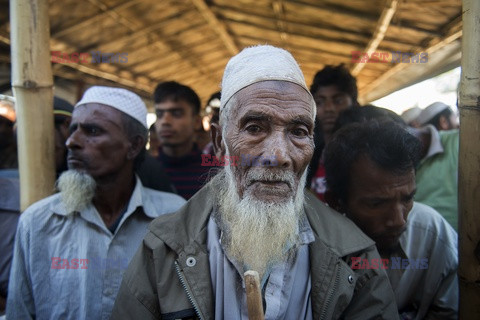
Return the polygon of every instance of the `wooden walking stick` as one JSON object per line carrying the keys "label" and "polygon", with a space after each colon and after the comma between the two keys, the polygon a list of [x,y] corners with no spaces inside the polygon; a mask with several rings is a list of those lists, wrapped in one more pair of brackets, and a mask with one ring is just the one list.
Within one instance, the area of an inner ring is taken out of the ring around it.
{"label": "wooden walking stick", "polygon": [[258,271],[249,270],[244,273],[247,302],[248,314],[249,320],[264,320],[264,316],[262,300],[260,287],[259,276]]}

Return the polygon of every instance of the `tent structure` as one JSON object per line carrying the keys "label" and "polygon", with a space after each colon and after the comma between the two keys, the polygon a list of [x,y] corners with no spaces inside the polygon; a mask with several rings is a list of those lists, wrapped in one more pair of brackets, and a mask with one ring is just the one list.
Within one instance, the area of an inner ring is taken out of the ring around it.
{"label": "tent structure", "polygon": [[[51,192],[53,174],[52,75],[59,79],[68,79],[82,88],[86,84],[108,84],[126,87],[149,99],[156,83],[167,80],[175,80],[194,87],[204,101],[213,92],[218,91],[224,66],[230,57],[246,46],[267,43],[288,49],[299,62],[308,82],[326,64],[345,63],[357,78],[361,101],[367,102],[459,65],[463,66],[458,108],[461,116],[459,186],[460,319],[480,319],[480,221],[478,217],[480,144],[476,143],[480,134],[480,0],[407,0],[164,0],[89,0],[81,1],[11,0],[9,9],[6,1],[0,1],[0,69],[11,64],[13,88],[17,99],[20,176],[22,187],[22,207]],[[7,84],[0,82],[0,90]]]}
{"label": "tent structure", "polygon": [[[50,51],[61,58],[53,57],[53,76],[71,80],[83,89],[85,85],[98,84],[120,85],[134,90],[148,100],[158,81],[174,80],[187,84],[196,90],[204,102],[213,92],[218,91],[224,68],[230,57],[246,46],[267,43],[288,49],[299,62],[309,84],[315,73],[327,64],[345,63],[357,78],[361,101],[366,103],[409,85],[460,65],[460,41],[462,33],[461,0],[197,0],[95,0],[77,1],[70,0],[47,2],[50,27]],[[0,1],[0,63],[10,63],[10,27],[7,1]],[[74,53],[85,53],[89,58],[76,60]],[[373,62],[376,56],[382,57],[381,62]],[[373,59],[366,64],[366,56]]]}

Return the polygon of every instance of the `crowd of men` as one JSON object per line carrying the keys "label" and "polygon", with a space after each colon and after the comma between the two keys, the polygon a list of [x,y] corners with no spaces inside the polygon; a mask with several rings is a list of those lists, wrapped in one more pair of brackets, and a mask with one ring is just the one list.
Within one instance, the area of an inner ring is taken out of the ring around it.
{"label": "crowd of men", "polygon": [[[458,147],[458,123],[450,107],[438,101],[424,110],[410,109],[401,117],[388,110],[372,106],[359,106],[356,80],[343,65],[326,67],[318,72],[309,88],[298,64],[288,51],[267,45],[246,48],[230,60],[225,68],[220,92],[213,94],[202,113],[201,100],[192,88],[172,80],[158,84],[153,94],[156,122],[147,126],[147,108],[141,98],[129,90],[114,87],[92,86],[74,106],[56,96],[54,103],[57,181],[55,194],[38,202],[19,214],[18,201],[18,179],[0,175],[0,190],[8,190],[10,196],[0,202],[0,227],[4,236],[0,245],[7,254],[1,257],[0,305],[9,319],[249,319],[244,273],[251,270],[258,272],[264,319],[457,319],[458,304],[457,201]],[[1,168],[14,169],[17,164],[14,134],[15,113],[12,102],[0,104]],[[257,159],[255,163],[242,161],[219,168],[201,165],[205,152],[216,158]]]}

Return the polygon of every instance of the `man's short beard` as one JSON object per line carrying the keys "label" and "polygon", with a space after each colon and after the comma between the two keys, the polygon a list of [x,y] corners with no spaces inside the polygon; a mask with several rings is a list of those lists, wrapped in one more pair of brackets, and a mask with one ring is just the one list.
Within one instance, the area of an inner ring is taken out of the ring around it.
{"label": "man's short beard", "polygon": [[62,173],[57,181],[56,187],[61,193],[61,199],[68,213],[79,212],[83,210],[91,203],[95,193],[96,187],[96,182],[89,174],[73,170],[69,170]]}
{"label": "man's short beard", "polygon": [[266,167],[250,168],[248,175],[262,176],[266,178],[286,179],[293,182],[290,186],[297,189],[292,197],[281,202],[262,201],[249,192],[245,192],[241,200],[237,191],[236,181],[232,170],[228,165],[224,171],[219,173],[214,180],[219,192],[217,198],[219,209],[219,222],[223,231],[222,240],[228,255],[243,264],[245,268],[257,271],[262,276],[270,265],[285,260],[289,254],[293,253],[299,242],[299,223],[303,214],[304,188],[307,170],[303,174],[297,187],[294,182],[294,177],[290,173]]}

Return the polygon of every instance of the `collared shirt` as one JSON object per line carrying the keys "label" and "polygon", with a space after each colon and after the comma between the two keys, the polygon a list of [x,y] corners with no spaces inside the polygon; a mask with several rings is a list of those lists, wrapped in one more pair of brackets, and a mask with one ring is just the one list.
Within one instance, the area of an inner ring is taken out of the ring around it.
{"label": "collared shirt", "polygon": [[431,141],[427,156],[422,159],[417,169],[416,176],[416,181],[417,191],[415,197],[416,201],[423,203],[432,207],[440,213],[451,225],[456,231],[458,219],[458,163],[459,141],[459,130],[439,131],[432,126],[426,126],[431,133]]}
{"label": "collared shirt", "polygon": [[444,149],[442,145],[440,135],[438,130],[432,125],[426,125],[424,129],[429,131],[431,136],[430,145],[426,155],[425,156],[422,160],[423,161],[435,155],[436,154],[443,153]]}
{"label": "collared shirt", "polygon": [[4,299],[7,295],[7,290],[13,252],[15,232],[20,215],[20,201],[19,178],[6,178],[0,177],[0,260],[0,294]]}
{"label": "collared shirt", "polygon": [[[300,244],[296,253],[290,258],[270,268],[268,279],[263,280],[262,290],[265,309],[265,319],[312,319],[312,312],[310,295],[311,287],[309,252],[309,244],[315,240],[313,232],[305,216],[300,225]],[[209,254],[210,272],[215,300],[215,314],[218,319],[248,319],[245,286],[243,279],[243,274],[238,270],[243,270],[237,263],[225,254],[220,235],[220,230],[211,215],[209,220],[207,245]]]}
{"label": "collared shirt", "polygon": [[393,279],[391,281],[399,311],[415,316],[410,319],[423,319],[430,311],[435,310],[439,313],[434,314],[435,319],[457,319],[458,303],[458,281],[456,273],[458,267],[457,234],[449,224],[431,207],[415,202],[407,220],[407,228],[400,238],[400,244],[402,251],[398,258],[409,258],[408,263],[403,262],[395,267],[391,259],[386,273]]}
{"label": "collared shirt", "polygon": [[185,201],[177,195],[156,191],[143,187],[137,176],[135,187],[125,212],[114,234],[107,228],[95,207],[91,204],[81,212],[70,213],[66,211],[59,194],[53,195],[34,204],[21,215],[17,232],[7,304],[7,319],[109,319],[110,315],[125,269],[139,246],[147,231],[147,227],[151,220],[162,214],[176,211]]}

